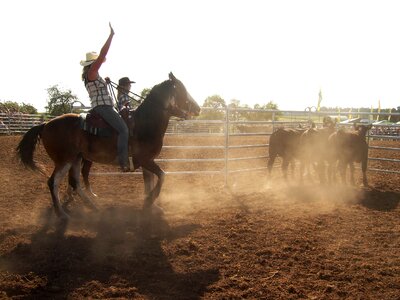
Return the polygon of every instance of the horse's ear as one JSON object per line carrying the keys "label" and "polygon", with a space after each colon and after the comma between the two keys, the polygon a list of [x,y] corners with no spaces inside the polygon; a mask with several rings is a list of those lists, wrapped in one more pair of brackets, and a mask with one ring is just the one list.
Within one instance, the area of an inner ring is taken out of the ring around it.
{"label": "horse's ear", "polygon": [[172,72],[170,72],[169,75],[169,79],[173,81],[177,80],[176,79]]}

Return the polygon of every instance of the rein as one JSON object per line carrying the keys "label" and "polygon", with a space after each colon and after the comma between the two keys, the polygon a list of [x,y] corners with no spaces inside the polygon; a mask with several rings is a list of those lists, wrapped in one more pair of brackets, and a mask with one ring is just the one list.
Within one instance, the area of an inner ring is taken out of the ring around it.
{"label": "rein", "polygon": [[[133,100],[139,104],[141,104],[143,101],[144,99],[145,98],[137,94],[130,91],[127,92],[129,93],[124,93],[132,100]],[[113,96],[116,101],[117,104],[118,102],[118,101],[113,90],[118,88],[118,84],[108,79],[106,81],[109,86],[109,90],[110,89]],[[139,97],[142,100],[138,100],[135,98],[133,96]],[[131,94],[134,96],[129,95]]]}
{"label": "rein", "polygon": [[[176,118],[183,119],[187,119],[190,114],[191,109],[192,107],[192,103],[188,103],[188,110],[182,109],[176,104],[176,100],[175,100],[177,96],[176,93],[177,93],[175,84],[174,86],[173,84],[174,94],[173,92],[174,101],[173,105],[170,105],[167,109],[168,112],[172,115],[173,115],[178,111],[180,111],[178,112],[184,116],[180,117]],[[106,82],[108,85],[108,87],[112,96],[117,104],[118,104],[118,100],[115,94],[114,89],[118,89],[118,84],[112,81],[108,78],[106,78]],[[130,99],[135,101],[136,102],[137,102],[140,106],[145,98],[137,94],[130,91],[127,92],[129,93],[125,93]],[[138,100],[132,96],[134,96],[141,98]]]}

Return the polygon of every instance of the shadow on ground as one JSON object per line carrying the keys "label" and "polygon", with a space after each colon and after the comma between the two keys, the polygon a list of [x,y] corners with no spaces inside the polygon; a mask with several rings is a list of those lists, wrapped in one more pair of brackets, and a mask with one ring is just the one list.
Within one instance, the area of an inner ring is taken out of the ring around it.
{"label": "shadow on ground", "polygon": [[[146,297],[161,299],[199,299],[210,285],[219,279],[219,271],[215,269],[178,272],[174,270],[162,247],[163,242],[186,236],[200,226],[193,224],[187,224],[171,228],[163,218],[146,215],[141,211],[128,207],[111,207],[99,213],[80,214],[79,210],[71,213],[73,217],[70,224],[58,222],[50,210],[42,213],[44,220],[48,220],[41,229],[32,235],[30,243],[20,243],[10,252],[0,257],[0,268],[9,273],[11,285],[7,285],[7,278],[2,278],[4,282],[2,288],[8,296],[47,298],[88,297]],[[17,281],[14,276],[19,276]]]}

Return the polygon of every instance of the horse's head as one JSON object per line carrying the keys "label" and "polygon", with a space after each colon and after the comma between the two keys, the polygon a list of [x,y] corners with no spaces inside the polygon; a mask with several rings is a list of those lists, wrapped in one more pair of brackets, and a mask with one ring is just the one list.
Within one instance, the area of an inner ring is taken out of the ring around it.
{"label": "horse's head", "polygon": [[168,109],[172,116],[187,119],[193,116],[198,116],[200,112],[200,107],[187,91],[185,87],[182,82],[175,77],[171,72],[169,75],[169,79],[173,86],[174,90],[173,95],[168,104],[169,105]]}
{"label": "horse's head", "polygon": [[372,128],[372,124],[366,125],[359,125],[355,123],[354,124],[354,128],[358,133],[360,136],[364,136],[365,137],[367,132]]}

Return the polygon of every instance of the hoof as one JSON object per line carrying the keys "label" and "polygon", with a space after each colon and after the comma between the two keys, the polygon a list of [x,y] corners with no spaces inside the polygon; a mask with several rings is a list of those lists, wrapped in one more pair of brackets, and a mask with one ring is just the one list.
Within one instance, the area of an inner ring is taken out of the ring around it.
{"label": "hoof", "polygon": [[155,204],[153,204],[152,208],[151,206],[151,211],[153,215],[162,216],[165,214],[164,209],[159,206]]}
{"label": "hoof", "polygon": [[164,210],[159,206],[155,204],[154,204],[150,206],[144,206],[143,208],[143,212],[146,214],[150,214],[156,216],[160,216],[164,215]]}
{"label": "hoof", "polygon": [[64,211],[61,211],[57,213],[57,215],[60,221],[64,222],[68,222],[69,221],[71,217]]}

